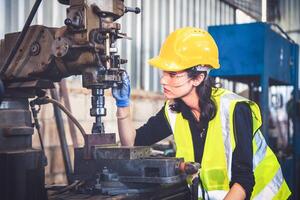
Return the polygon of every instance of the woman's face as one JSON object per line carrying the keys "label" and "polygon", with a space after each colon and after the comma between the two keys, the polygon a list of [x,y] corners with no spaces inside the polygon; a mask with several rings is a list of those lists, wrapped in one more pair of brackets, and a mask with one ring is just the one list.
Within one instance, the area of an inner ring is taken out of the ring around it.
{"label": "woman's face", "polygon": [[163,91],[166,98],[170,100],[171,99],[182,98],[190,94],[191,92],[195,87],[195,80],[190,78],[187,73],[186,71],[174,72],[166,71],[162,71],[160,82],[163,87]]}

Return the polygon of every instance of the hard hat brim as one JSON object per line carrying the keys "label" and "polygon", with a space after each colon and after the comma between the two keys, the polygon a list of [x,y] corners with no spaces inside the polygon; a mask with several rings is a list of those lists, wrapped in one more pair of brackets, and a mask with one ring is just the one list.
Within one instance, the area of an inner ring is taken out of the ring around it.
{"label": "hard hat brim", "polygon": [[[195,66],[183,66],[174,62],[171,62],[162,58],[158,56],[155,57],[149,60],[148,61],[149,64],[154,67],[164,71],[182,71],[189,68],[193,67]],[[218,69],[220,67],[219,63],[217,63],[211,68],[214,69]]]}
{"label": "hard hat brim", "polygon": [[148,60],[148,63],[152,66],[161,70],[166,71],[181,71],[189,68],[193,66],[183,66],[176,64],[178,63],[171,62],[162,58],[158,56],[157,56],[153,58]]}

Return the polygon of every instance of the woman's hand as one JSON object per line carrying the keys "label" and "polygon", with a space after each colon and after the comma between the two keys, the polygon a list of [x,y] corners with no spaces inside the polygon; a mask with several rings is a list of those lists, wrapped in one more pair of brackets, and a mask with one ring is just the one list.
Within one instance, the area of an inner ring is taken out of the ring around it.
{"label": "woman's hand", "polygon": [[115,99],[116,99],[116,103],[117,107],[128,107],[130,103],[130,81],[129,77],[126,72],[123,72],[122,75],[122,84],[118,87],[116,87],[112,88],[112,94]]}
{"label": "woman's hand", "polygon": [[244,200],[246,197],[246,193],[244,189],[240,184],[236,183],[235,182],[225,197],[224,200]]}

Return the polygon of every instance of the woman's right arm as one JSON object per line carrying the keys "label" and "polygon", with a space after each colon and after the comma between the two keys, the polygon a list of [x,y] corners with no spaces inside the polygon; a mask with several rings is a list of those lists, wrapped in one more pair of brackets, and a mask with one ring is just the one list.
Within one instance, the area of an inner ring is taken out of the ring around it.
{"label": "woman's right arm", "polygon": [[112,94],[116,101],[117,111],[117,120],[120,139],[122,146],[133,146],[135,141],[136,133],[135,129],[133,127],[132,122],[130,116],[130,81],[129,77],[126,72],[122,72],[122,84],[117,87],[112,88]]}
{"label": "woman's right arm", "polygon": [[132,121],[130,115],[130,81],[128,76],[125,72],[122,75],[122,84],[120,87],[116,87],[112,89],[112,96],[116,99],[117,113],[117,118],[118,128],[120,139],[122,146],[148,146],[153,144],[163,139],[172,134],[172,130],[171,130],[167,120],[166,119],[164,113],[164,107],[154,116],[149,119],[146,124],[136,130],[134,129]]}
{"label": "woman's right arm", "polygon": [[164,112],[164,107],[162,107],[160,111],[154,116],[150,117],[148,121],[144,125],[139,128],[135,130],[130,116],[130,107],[118,107],[117,112],[118,129],[119,133],[120,139],[122,146],[148,146],[152,145],[161,140],[171,135],[172,131],[165,117]]}
{"label": "woman's right arm", "polygon": [[136,131],[133,126],[133,124],[130,115],[130,108],[129,106],[127,107],[118,107],[117,110],[117,115],[116,113],[117,118],[118,128],[120,140],[122,146],[134,146],[134,144],[136,136]]}

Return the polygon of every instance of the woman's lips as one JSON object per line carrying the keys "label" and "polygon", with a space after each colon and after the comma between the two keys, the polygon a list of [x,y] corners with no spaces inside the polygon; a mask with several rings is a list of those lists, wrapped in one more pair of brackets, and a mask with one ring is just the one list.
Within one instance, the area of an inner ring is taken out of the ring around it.
{"label": "woman's lips", "polygon": [[170,93],[170,90],[169,90],[164,87],[163,89],[164,93]]}

